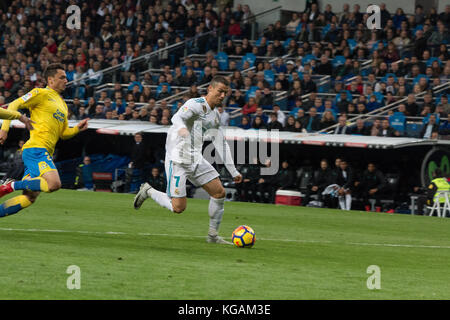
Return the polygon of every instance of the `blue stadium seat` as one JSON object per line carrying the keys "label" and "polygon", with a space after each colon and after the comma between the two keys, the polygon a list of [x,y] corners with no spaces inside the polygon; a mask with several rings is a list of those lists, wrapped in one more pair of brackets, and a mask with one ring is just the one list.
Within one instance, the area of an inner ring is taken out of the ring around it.
{"label": "blue stadium seat", "polygon": [[[436,100],[436,105],[440,104],[441,102],[441,100],[442,94],[438,94],[440,95],[437,95]],[[450,94],[447,94],[447,98],[450,102]]]}
{"label": "blue stadium seat", "polygon": [[[347,101],[352,101],[353,97],[352,99],[352,95],[350,91],[348,90],[341,90],[344,91],[347,93]],[[337,94],[336,95],[336,102],[340,102],[341,98],[341,94],[339,93]]]}
{"label": "blue stadium seat", "polygon": [[387,82],[388,77],[392,76],[393,77],[395,82],[399,81],[398,80],[397,76],[393,73],[388,73],[380,80],[383,82]]}
{"label": "blue stadium seat", "polygon": [[333,68],[335,68],[339,66],[344,64],[346,60],[345,56],[339,55],[337,56],[332,60],[332,64]]}
{"label": "blue stadium seat", "polygon": [[268,82],[269,82],[270,85],[273,86],[275,82],[275,75],[273,71],[271,70],[264,70],[264,79]]}
{"label": "blue stadium seat", "polygon": [[351,52],[352,54],[354,49],[357,45],[357,44],[356,40],[352,39],[348,39],[347,42],[349,46]]}
{"label": "blue stadium seat", "polygon": [[249,90],[246,92],[245,96],[245,100],[247,103],[250,97],[255,97],[255,93],[259,88],[256,86],[251,86]]}
{"label": "blue stadium seat", "polygon": [[329,22],[327,25],[323,27],[321,32],[322,40],[328,32],[331,27],[331,25]]}
{"label": "blue stadium seat", "polygon": [[381,104],[382,103],[384,99],[384,95],[380,92],[373,92],[373,95],[375,95],[377,102]]}
{"label": "blue stadium seat", "polygon": [[440,67],[441,65],[442,67],[442,62],[439,58],[435,57],[433,57],[429,58],[426,62],[426,66],[428,67],[431,66],[434,61],[438,61]]}
{"label": "blue stadium seat", "polygon": [[421,129],[422,129],[422,125],[419,125],[415,123],[407,123],[405,128],[406,136],[411,137],[419,137]]}
{"label": "blue stadium seat", "polygon": [[289,44],[292,39],[293,38],[287,38],[283,43],[283,47],[286,49],[289,45]]}
{"label": "blue stadium seat", "polygon": [[295,35],[297,35],[301,32],[303,27],[303,23],[299,23],[297,27],[296,26]]}
{"label": "blue stadium seat", "polygon": [[417,31],[418,30],[422,30],[423,32],[423,25],[417,25],[412,31],[412,35],[415,36],[415,35]]}
{"label": "blue stadium seat", "polygon": [[219,68],[222,72],[223,71],[228,69],[228,63],[229,63],[228,59],[228,55],[224,52],[219,52],[215,57],[219,64]]}
{"label": "blue stadium seat", "polygon": [[159,95],[160,91],[161,93],[162,87],[163,85],[167,85],[168,87],[168,92],[171,93],[171,88],[170,84],[169,84],[165,82],[164,83],[160,83],[157,88],[156,90],[156,94]]}
{"label": "blue stadium seat", "polygon": [[426,78],[428,83],[429,81],[428,75],[427,77],[425,74],[420,74],[414,78],[413,81],[413,85],[414,85],[419,82],[420,79],[422,78]]}
{"label": "blue stadium seat", "polygon": [[242,59],[242,63],[244,63],[244,61],[248,61],[250,65],[250,67],[253,67],[256,60],[256,56],[252,53],[246,53],[246,54]]}
{"label": "blue stadium seat", "polygon": [[405,132],[406,124],[406,119],[405,115],[401,112],[395,112],[394,114],[389,117],[389,123],[391,127],[400,132],[403,134]]}
{"label": "blue stadium seat", "polygon": [[[422,122],[424,126],[425,125],[428,123],[430,115],[428,115],[425,117],[424,118]],[[440,118],[439,114],[436,113],[432,114],[436,116],[436,124],[439,124],[440,120]]]}
{"label": "blue stadium seat", "polygon": [[308,63],[309,61],[314,60],[317,58],[314,55],[310,54],[306,55],[302,60],[302,64],[304,65]]}

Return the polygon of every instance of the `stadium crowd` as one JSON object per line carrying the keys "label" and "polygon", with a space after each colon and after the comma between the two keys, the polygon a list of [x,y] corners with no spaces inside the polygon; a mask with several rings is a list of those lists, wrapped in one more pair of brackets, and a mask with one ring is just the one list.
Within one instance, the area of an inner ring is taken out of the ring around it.
{"label": "stadium crowd", "polygon": [[[203,93],[198,88],[220,72],[230,76],[232,87],[222,112],[223,124],[233,124],[245,129],[278,129],[299,132],[315,132],[337,124],[336,133],[349,133],[385,136],[400,136],[405,134],[404,127],[394,128],[387,117],[362,122],[364,130],[357,124],[350,128],[345,125],[352,117],[370,112],[401,99],[407,99],[387,116],[423,117],[426,125],[431,114],[436,114],[436,123],[424,133],[429,139],[435,132],[447,134],[449,107],[447,92],[436,94],[432,90],[450,79],[449,45],[450,4],[442,13],[432,9],[426,13],[419,4],[413,15],[406,15],[400,7],[392,14],[381,4],[381,30],[369,30],[366,26],[367,16],[356,3],[351,9],[347,3],[340,10],[325,3],[321,12],[316,0],[302,12],[293,12],[284,25],[280,20],[258,32],[256,41],[251,40],[252,23],[256,21],[249,6],[216,1],[174,0],[163,4],[161,0],[126,1],[98,0],[87,2],[31,1],[17,0],[0,13],[0,29],[2,33],[0,44],[0,105],[6,104],[34,87],[43,86],[41,71],[52,61],[66,64],[68,80],[74,83],[66,92],[71,108],[71,119],[93,118],[147,121],[168,126],[172,114],[188,99]],[[68,15],[65,10],[69,4],[78,4],[81,9],[81,29],[69,30],[65,25]],[[150,63],[132,63],[132,59],[189,39],[186,45],[160,52]],[[200,60],[189,57],[183,58],[185,49],[188,54],[199,53],[205,56]],[[184,91],[182,98],[167,102],[170,96]],[[323,76],[329,76],[326,86],[317,81]],[[97,90],[98,85],[114,83],[105,89]],[[211,30],[213,36],[195,37]],[[283,100],[275,98],[281,92],[287,93]],[[241,108],[237,117],[228,113]],[[426,93],[423,99],[417,99],[415,94]],[[109,73],[104,69],[119,65]],[[223,43],[217,48],[219,35]],[[141,73],[151,67],[152,71]]]}

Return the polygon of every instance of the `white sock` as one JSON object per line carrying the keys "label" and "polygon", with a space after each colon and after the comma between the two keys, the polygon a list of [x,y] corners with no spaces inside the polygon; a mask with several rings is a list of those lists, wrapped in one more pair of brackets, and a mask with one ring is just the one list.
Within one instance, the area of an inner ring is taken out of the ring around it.
{"label": "white sock", "polygon": [[346,194],[345,196],[346,206],[346,210],[351,210],[352,197],[351,194]]}
{"label": "white sock", "polygon": [[168,197],[167,194],[154,189],[155,188],[152,188],[147,191],[147,195],[150,197],[161,206],[173,212],[173,210],[171,198]]}
{"label": "white sock", "polygon": [[342,210],[346,210],[346,208],[344,198],[343,196],[339,196],[338,201],[339,199],[339,205],[341,209]]}
{"label": "white sock", "polygon": [[217,199],[212,197],[210,199],[208,211],[210,218],[210,224],[209,226],[210,232],[208,233],[213,234],[217,234],[219,229],[220,223],[221,223],[224,211],[224,202],[225,198],[223,198]]}

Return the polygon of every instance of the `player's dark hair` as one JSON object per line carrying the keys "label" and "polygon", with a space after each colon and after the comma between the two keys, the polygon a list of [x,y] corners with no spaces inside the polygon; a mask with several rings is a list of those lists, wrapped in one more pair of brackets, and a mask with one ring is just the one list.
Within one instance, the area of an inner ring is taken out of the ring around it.
{"label": "player's dark hair", "polygon": [[227,86],[229,86],[229,82],[225,77],[221,76],[216,76],[211,80],[210,85],[214,87],[217,85],[215,84],[221,83]]}
{"label": "player's dark hair", "polygon": [[49,81],[48,80],[49,77],[53,77],[57,72],[59,70],[65,70],[64,65],[60,63],[53,63],[48,65],[43,74],[45,81]]}

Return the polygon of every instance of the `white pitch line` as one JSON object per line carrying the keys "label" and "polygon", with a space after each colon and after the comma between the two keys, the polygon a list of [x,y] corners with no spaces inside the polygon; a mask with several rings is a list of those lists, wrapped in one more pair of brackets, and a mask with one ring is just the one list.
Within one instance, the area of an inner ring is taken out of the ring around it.
{"label": "white pitch line", "polygon": [[[267,241],[288,242],[307,243],[330,244],[344,245],[367,246],[394,247],[417,248],[440,249],[450,249],[450,246],[429,245],[411,244],[401,244],[379,243],[370,243],[348,242],[339,242],[327,240],[317,240],[295,239],[284,239],[262,238],[257,238],[258,240]],[[108,232],[92,231],[64,230],[40,229],[31,228],[33,229],[13,228],[0,228],[0,231],[12,231],[35,232],[60,233],[73,233],[84,234],[107,235],[127,235],[150,236],[155,236],[185,238],[206,238],[206,236],[192,235],[177,235],[161,233],[160,234],[152,233],[139,233],[135,234],[123,232],[107,231]]]}

